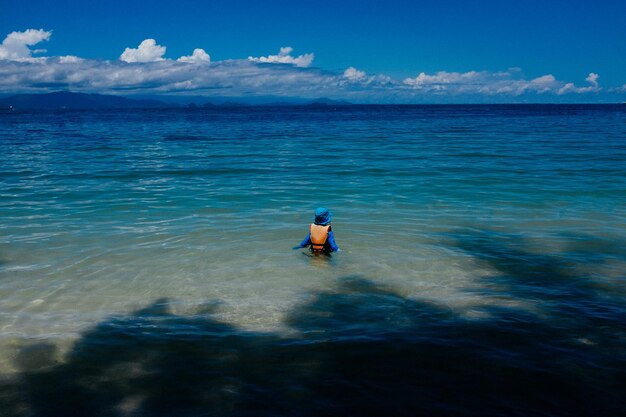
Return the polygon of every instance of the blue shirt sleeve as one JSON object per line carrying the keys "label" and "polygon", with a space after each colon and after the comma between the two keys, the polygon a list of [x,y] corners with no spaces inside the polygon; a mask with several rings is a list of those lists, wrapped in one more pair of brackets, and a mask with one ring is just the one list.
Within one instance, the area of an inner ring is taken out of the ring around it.
{"label": "blue shirt sleeve", "polygon": [[[327,239],[332,251],[336,251],[335,252],[339,250],[339,248],[336,243],[334,237],[332,230],[328,232],[328,239]],[[309,238],[310,240],[310,235]]]}
{"label": "blue shirt sleeve", "polygon": [[306,238],[301,242],[299,246],[303,248],[310,245],[311,243],[310,234],[311,233],[307,234]]}

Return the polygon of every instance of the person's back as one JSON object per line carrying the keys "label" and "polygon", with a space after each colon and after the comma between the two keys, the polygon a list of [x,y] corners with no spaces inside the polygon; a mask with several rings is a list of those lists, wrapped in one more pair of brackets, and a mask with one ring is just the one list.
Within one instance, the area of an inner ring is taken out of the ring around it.
{"label": "person's back", "polygon": [[331,222],[332,213],[327,208],[318,208],[315,212],[315,220],[310,226],[309,234],[305,238],[298,246],[294,247],[295,250],[309,246],[314,253],[327,253],[339,251],[339,248],[335,242],[334,235],[332,231]]}

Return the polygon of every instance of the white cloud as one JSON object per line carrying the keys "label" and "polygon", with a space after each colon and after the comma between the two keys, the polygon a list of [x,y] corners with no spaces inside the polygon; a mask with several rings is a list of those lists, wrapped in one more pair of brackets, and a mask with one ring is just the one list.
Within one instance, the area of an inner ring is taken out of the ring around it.
{"label": "white cloud", "polygon": [[364,71],[359,70],[354,67],[348,67],[341,75],[340,85],[344,88],[352,92],[369,90],[372,91],[380,91],[396,89],[399,85],[399,83],[391,78],[383,74],[369,75]]}
{"label": "white cloud", "polygon": [[27,29],[26,31],[20,32],[15,31],[7,35],[0,46],[0,59],[9,60],[27,60],[32,59],[32,53],[45,52],[45,50],[38,50],[32,51],[28,48],[43,41],[49,40],[52,32],[41,29]]}
{"label": "white cloud", "polygon": [[526,83],[524,81],[516,83],[520,86],[517,93],[519,94],[531,91],[539,93],[545,93],[553,91],[561,84],[556,79],[552,74],[548,74],[533,79]]}
{"label": "white cloud", "polygon": [[[568,93],[582,94],[602,91],[597,73],[590,73],[586,78],[587,86],[577,87],[574,83],[561,81],[549,74],[530,79],[525,77],[520,69],[514,68],[499,72],[483,71],[419,73],[416,77],[397,80],[382,74],[371,75],[352,66],[341,72],[335,72],[314,68],[307,68],[313,60],[313,53],[292,57],[293,48],[285,47],[275,56],[211,62],[210,57],[203,49],[196,48],[190,56],[182,56],[178,60],[164,59],[166,48],[147,38],[136,48],[127,48],[118,60],[92,60],[70,55],[64,56],[33,58],[29,46],[50,38],[51,31],[30,30],[10,33],[0,47],[0,92],[40,92],[68,89],[74,91],[123,94],[128,93],[140,93],[218,96],[297,96],[307,98],[325,97],[360,102],[439,102],[514,101],[521,96],[525,100],[550,100]],[[626,93],[625,85],[605,91],[617,94]],[[276,62],[291,65],[263,65]],[[189,65],[191,64],[210,63],[212,65]]]}
{"label": "white cloud", "polygon": [[66,55],[68,56],[62,56],[58,57],[60,63],[73,64],[82,61],[82,58],[80,58],[76,56],[70,55]]}
{"label": "white cloud", "polygon": [[440,71],[441,72],[431,75],[421,72],[416,78],[406,78],[403,83],[417,88],[421,88],[434,86],[438,89],[440,86],[450,84],[457,84],[465,82],[469,82],[473,79],[475,79],[481,74],[474,71],[464,73]]}
{"label": "white cloud", "polygon": [[191,56],[182,56],[176,60],[180,62],[193,63],[210,63],[210,56],[204,49],[196,48],[193,52]]}
{"label": "white cloud", "polygon": [[67,56],[63,57],[51,57],[28,61],[0,61],[0,90],[15,92],[34,92],[70,88],[74,91],[122,94],[127,93],[184,94],[215,96],[244,96],[263,95],[307,97],[311,98],[326,97],[359,102],[419,102],[462,101],[505,100],[523,95],[542,95],[555,98],[568,85],[550,74],[526,80],[519,71],[489,72],[485,71],[421,73],[416,77],[400,82],[384,75],[369,75],[357,69],[336,73],[314,68],[302,68],[289,65],[264,65],[248,60],[231,60],[214,62],[210,65],[200,66],[173,60],[163,60],[129,65],[119,60],[111,61],[93,60]]}
{"label": "white cloud", "polygon": [[565,85],[558,90],[557,94],[561,95],[563,94],[570,93],[574,93],[579,92],[579,88],[576,87],[574,83],[566,83]]}
{"label": "white cloud", "polygon": [[597,81],[599,79],[599,75],[593,72],[588,75],[585,80],[591,84],[595,87],[599,87],[599,85]]}
{"label": "white cloud", "polygon": [[573,83],[567,83],[562,87],[558,90],[557,94],[561,95],[569,93],[580,93],[597,92],[601,90],[601,88],[598,83],[599,75],[596,73],[591,72],[585,79],[590,85],[586,87],[578,87]]}
{"label": "white cloud", "polygon": [[348,79],[354,81],[362,80],[366,78],[366,73],[363,71],[358,70],[354,67],[349,67],[344,71],[343,76]]}
{"label": "white cloud", "polygon": [[439,94],[448,94],[457,95],[464,94],[499,95],[508,95],[517,96],[528,93],[541,94],[555,92],[564,85],[551,74],[547,74],[530,80],[522,78],[519,69],[514,68],[506,71],[497,72],[481,71],[470,71],[465,73],[441,71],[431,75],[422,72],[416,78],[408,78],[403,81],[405,85],[417,90]]}
{"label": "white cloud", "polygon": [[251,56],[247,59],[253,62],[268,63],[274,63],[291,64],[297,67],[309,67],[314,59],[314,54],[310,53],[297,56],[298,57],[291,56],[291,52],[293,52],[293,48],[288,46],[289,47],[281,47],[279,53],[276,55],[271,55],[264,57],[253,57]]}
{"label": "white cloud", "polygon": [[491,96],[498,95],[506,95],[519,96],[525,94],[551,94],[562,95],[568,93],[574,93],[581,94],[601,91],[598,81],[599,75],[592,72],[585,78],[589,85],[585,87],[578,87],[573,83],[567,83],[556,79],[553,74],[548,74],[528,80],[523,78],[520,70],[513,68],[503,72],[471,71],[463,73],[442,71],[430,75],[422,72],[417,77],[404,79],[404,84],[414,89],[435,94],[479,94]]}
{"label": "white cloud", "polygon": [[315,69],[300,68],[289,66],[272,66],[262,65],[246,60],[221,61],[208,65],[199,66],[173,60],[165,60],[129,65],[121,61],[108,61],[84,59],[73,62],[64,57],[49,57],[40,62],[24,62],[6,61],[0,64],[0,90],[15,92],[32,92],[72,88],[72,91],[107,93],[155,93],[239,96],[237,95],[263,95],[317,97],[325,96],[330,97],[336,96],[340,88],[338,76]]}
{"label": "white cloud", "polygon": [[139,62],[149,62],[160,61],[164,59],[163,56],[166,51],[166,47],[157,45],[155,39],[146,39],[136,48],[125,48],[124,52],[120,55],[120,60],[130,63]]}

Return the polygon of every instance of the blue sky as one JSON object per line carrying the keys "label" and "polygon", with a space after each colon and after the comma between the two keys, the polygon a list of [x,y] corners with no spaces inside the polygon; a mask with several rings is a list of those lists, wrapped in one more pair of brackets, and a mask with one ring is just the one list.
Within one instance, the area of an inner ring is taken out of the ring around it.
{"label": "blue sky", "polygon": [[[28,47],[47,51],[29,54],[32,58],[71,56],[79,57],[94,65],[79,64],[83,73],[100,61],[110,64],[110,72],[122,68],[116,64],[125,48],[136,48],[145,39],[155,39],[155,46],[166,46],[166,52],[158,57],[174,61],[200,47],[210,58],[211,66],[202,67],[208,72],[219,70],[219,81],[194,69],[187,79],[173,63],[167,70],[176,72],[176,88],[166,87],[170,79],[151,75],[137,81],[137,90],[173,94],[227,95],[250,94],[311,96],[316,89],[328,96],[351,98],[357,101],[421,102],[436,101],[588,101],[621,100],[626,92],[626,2],[606,0],[593,2],[571,1],[361,1],[175,1],[35,1],[6,3],[0,15],[0,39],[12,32],[40,29],[51,33],[47,39]],[[26,80],[15,76],[15,84],[0,84],[4,91],[28,91],[59,86],[77,90],[111,92],[133,91],[131,83],[105,85],[89,82],[85,74],[77,84],[63,75],[72,71],[50,59],[48,72],[56,71],[52,82],[37,74]],[[293,47],[287,55],[296,57],[311,53],[314,57],[308,65],[298,67],[292,63],[269,59],[274,65],[247,59],[278,55],[280,47]],[[265,81],[237,83],[251,71],[273,79],[269,86]],[[143,62],[144,71],[165,71],[164,64]],[[497,88],[454,88],[464,83],[468,86],[497,84]],[[41,67],[22,63],[20,71],[41,71]],[[280,76],[292,83],[278,89]],[[355,71],[350,78],[341,78],[351,66]],[[296,86],[291,78],[304,78],[304,84]],[[14,62],[3,73],[19,69]],[[232,74],[232,83],[226,80],[228,71]],[[187,90],[178,88],[189,80]],[[153,89],[161,81],[163,89]]]}

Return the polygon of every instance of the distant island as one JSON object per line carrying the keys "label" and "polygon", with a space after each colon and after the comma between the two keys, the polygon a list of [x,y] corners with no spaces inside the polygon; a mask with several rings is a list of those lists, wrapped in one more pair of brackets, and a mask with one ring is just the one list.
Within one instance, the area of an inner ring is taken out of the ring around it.
{"label": "distant island", "polygon": [[151,108],[209,108],[219,106],[230,107],[251,106],[289,106],[298,105],[313,106],[350,105],[351,103],[344,101],[338,101],[326,98],[320,98],[312,100],[293,98],[283,101],[272,101],[271,98],[251,100],[247,101],[243,98],[237,101],[233,101],[226,98],[217,98],[211,99],[199,97],[191,97],[186,100],[184,97],[166,97],[156,96],[152,98],[140,99],[111,95],[79,93],[62,91],[43,94],[21,94],[0,98],[0,110],[58,110],[69,109],[73,110],[86,109],[128,109]]}

